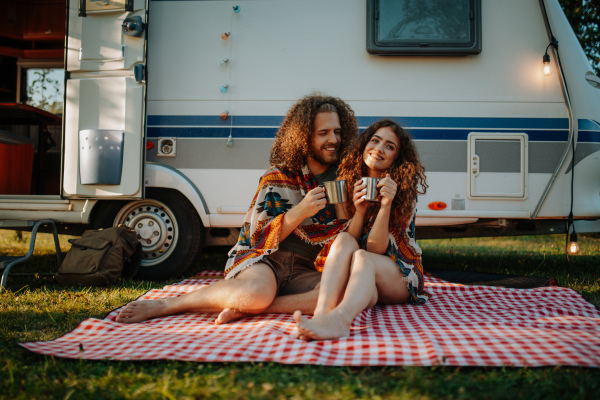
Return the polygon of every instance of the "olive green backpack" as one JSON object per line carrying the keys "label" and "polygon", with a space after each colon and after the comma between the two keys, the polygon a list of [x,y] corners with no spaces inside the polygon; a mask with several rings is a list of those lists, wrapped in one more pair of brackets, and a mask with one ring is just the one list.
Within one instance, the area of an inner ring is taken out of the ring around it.
{"label": "olive green backpack", "polygon": [[79,239],[69,239],[72,245],[54,278],[60,283],[66,285],[75,285],[96,286],[109,285],[117,282],[120,277],[131,278],[137,273],[142,260],[142,249],[134,230],[123,225],[117,227],[95,230],[86,230]]}

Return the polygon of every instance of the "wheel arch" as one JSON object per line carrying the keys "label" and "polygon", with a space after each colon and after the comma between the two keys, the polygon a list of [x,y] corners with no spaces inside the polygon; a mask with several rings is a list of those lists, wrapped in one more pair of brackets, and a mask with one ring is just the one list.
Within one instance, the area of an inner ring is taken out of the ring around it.
{"label": "wheel arch", "polygon": [[210,221],[208,207],[200,191],[191,180],[175,168],[161,164],[151,163],[147,163],[145,169],[144,182],[146,187],[153,187],[166,188],[176,190],[186,197],[196,210],[205,228],[210,228]]}

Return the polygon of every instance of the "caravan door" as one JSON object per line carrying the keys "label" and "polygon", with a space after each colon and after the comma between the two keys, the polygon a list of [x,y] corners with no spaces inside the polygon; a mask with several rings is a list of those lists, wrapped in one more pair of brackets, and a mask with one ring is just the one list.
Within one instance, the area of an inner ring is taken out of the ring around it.
{"label": "caravan door", "polygon": [[140,198],[143,194],[142,178],[145,146],[144,122],[146,45],[147,0],[69,1],[67,33],[66,73],[63,162],[63,196],[73,198],[108,198],[113,197]]}

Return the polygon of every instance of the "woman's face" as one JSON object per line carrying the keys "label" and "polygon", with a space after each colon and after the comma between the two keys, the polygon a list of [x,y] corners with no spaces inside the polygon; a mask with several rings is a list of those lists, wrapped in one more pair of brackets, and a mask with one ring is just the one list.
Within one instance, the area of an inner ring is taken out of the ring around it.
{"label": "woman's face", "polygon": [[379,176],[390,167],[400,152],[399,144],[399,140],[391,127],[387,126],[381,128],[376,131],[367,144],[363,153],[363,159],[369,170],[369,176]]}

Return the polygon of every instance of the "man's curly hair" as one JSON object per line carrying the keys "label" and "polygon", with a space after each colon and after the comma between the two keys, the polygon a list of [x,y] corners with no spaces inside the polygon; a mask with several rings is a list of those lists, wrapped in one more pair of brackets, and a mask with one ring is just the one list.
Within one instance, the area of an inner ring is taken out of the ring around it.
{"label": "man's curly hair", "polygon": [[282,164],[291,169],[299,170],[306,164],[310,151],[315,125],[315,117],[320,112],[337,112],[341,127],[341,141],[338,154],[342,154],[358,133],[358,124],[353,111],[344,101],[338,98],[314,93],[299,100],[288,112],[281,126],[276,135],[276,139],[271,149],[269,162],[273,166]]}
{"label": "man's curly hair", "polygon": [[[417,194],[425,194],[427,188],[425,172],[424,168],[420,161],[416,148],[409,134],[397,123],[387,118],[376,122],[370,126],[354,141],[345,154],[339,167],[339,180],[348,180],[349,199],[353,198],[354,183],[362,177],[367,176],[368,169],[363,158],[364,150],[374,134],[383,127],[390,127],[399,139],[399,152],[396,158],[387,170],[381,174],[383,178],[387,172],[397,184],[398,189],[393,201],[391,219],[396,220],[410,216],[415,206]],[[353,215],[355,211],[354,203],[350,201],[347,207],[349,212]]]}

